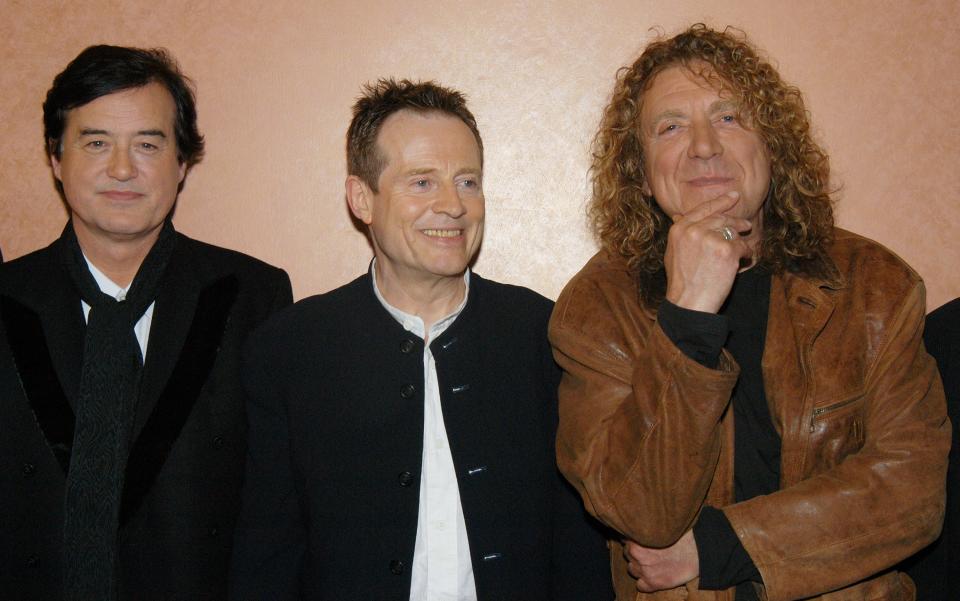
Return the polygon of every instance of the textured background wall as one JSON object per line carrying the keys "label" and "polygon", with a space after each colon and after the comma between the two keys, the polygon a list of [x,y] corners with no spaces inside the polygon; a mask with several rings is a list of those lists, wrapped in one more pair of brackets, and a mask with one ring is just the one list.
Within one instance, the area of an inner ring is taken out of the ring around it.
{"label": "textured background wall", "polygon": [[351,106],[361,84],[383,75],[436,79],[467,92],[485,140],[488,226],[477,269],[487,277],[527,285],[553,298],[596,249],[585,227],[588,146],[618,67],[630,63],[658,28],[671,33],[694,21],[741,27],[777,62],[784,77],[804,90],[819,139],[832,155],[836,183],[839,187],[838,224],[879,240],[910,262],[927,281],[931,309],[960,294],[960,177],[960,113],[956,106],[960,91],[960,4],[955,0],[904,1],[868,0],[785,2],[746,0],[690,1],[541,2],[416,0],[406,2],[278,0],[270,3],[212,0],[87,0],[83,2],[0,0],[0,246],[8,259],[41,247],[58,234],[67,216],[55,192],[42,148],[41,101],[54,75],[85,46],[96,43],[167,47],[197,83],[201,128],[208,140],[206,159],[189,175],[174,221],[188,235],[248,252],[289,270],[298,298],[343,284],[365,269],[370,255],[366,240],[351,224],[343,197],[343,140]]}

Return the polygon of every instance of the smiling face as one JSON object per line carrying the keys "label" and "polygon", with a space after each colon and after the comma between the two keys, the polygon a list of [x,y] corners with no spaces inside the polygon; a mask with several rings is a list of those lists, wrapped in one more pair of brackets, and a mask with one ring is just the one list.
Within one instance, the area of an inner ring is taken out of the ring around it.
{"label": "smiling face", "polygon": [[174,102],[168,91],[161,84],[151,83],[144,86],[108,94],[69,111],[66,116],[60,156],[50,155],[54,173],[61,183],[81,248],[91,244],[113,244],[133,241],[153,243],[175,202],[179,185],[185,176],[186,165],[178,160],[174,131]]}
{"label": "smiling face", "polygon": [[377,194],[355,176],[348,177],[347,186],[351,209],[356,217],[368,225],[377,261],[378,275],[403,284],[420,285],[461,278],[481,242],[484,218],[484,204],[480,150],[472,132],[459,118],[438,112],[421,113],[402,109],[389,117],[382,126],[377,139],[378,150],[385,159],[385,166],[379,177]]}
{"label": "smiling face", "polygon": [[647,182],[643,193],[653,196],[660,207],[668,216],[682,215],[694,207],[729,191],[739,191],[740,199],[726,214],[752,221],[756,235],[760,233],[762,226],[762,209],[770,184],[770,156],[765,144],[757,132],[741,120],[736,103],[728,92],[721,93],[707,81],[680,65],[666,69],[657,75],[643,96],[641,114],[645,174]]}

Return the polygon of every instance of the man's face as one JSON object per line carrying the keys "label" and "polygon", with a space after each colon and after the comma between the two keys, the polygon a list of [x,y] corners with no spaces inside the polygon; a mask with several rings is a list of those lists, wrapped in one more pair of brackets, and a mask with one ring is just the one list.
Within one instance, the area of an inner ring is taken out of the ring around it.
{"label": "man's face", "polygon": [[481,243],[484,218],[484,203],[480,149],[470,129],[458,118],[438,112],[426,113],[402,110],[388,117],[382,126],[376,143],[387,164],[378,178],[379,192],[374,194],[364,183],[365,207],[358,208],[351,202],[355,215],[368,225],[377,258],[379,273],[393,280],[410,284],[435,282],[444,279],[461,277]]}
{"label": "man's face", "polygon": [[61,159],[51,156],[54,174],[61,183],[80,243],[113,243],[154,239],[176,200],[179,185],[185,176],[186,165],[178,161],[174,130],[175,101],[161,84],[151,83],[141,87],[120,91],[100,97],[67,113],[62,141]]}
{"label": "man's face", "polygon": [[644,168],[648,188],[643,192],[653,195],[661,209],[670,217],[684,214],[696,206],[729,191],[739,191],[740,199],[726,214],[753,222],[755,232],[759,233],[762,227],[762,209],[770,184],[770,156],[765,144],[756,131],[738,117],[738,107],[728,92],[722,94],[708,83],[682,66],[668,68],[657,75],[643,97],[641,124],[645,159]]}

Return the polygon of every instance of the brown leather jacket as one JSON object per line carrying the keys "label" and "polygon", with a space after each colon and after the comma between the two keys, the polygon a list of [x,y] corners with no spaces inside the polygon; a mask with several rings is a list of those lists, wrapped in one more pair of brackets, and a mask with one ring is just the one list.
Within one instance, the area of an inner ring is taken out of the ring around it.
{"label": "brown leather jacket", "polygon": [[[885,570],[935,538],[943,520],[945,471],[951,432],[936,364],[924,350],[921,337],[925,308],[924,287],[918,275],[886,249],[864,238],[838,229],[831,253],[837,276],[821,281],[784,273],[773,277],[762,372],[772,420],[782,439],[781,490],[733,505],[733,422],[728,400],[740,369],[725,350],[715,371],[688,359],[665,335],[656,322],[656,311],[639,305],[636,284],[624,261],[601,251],[566,286],[557,303],[549,328],[556,358],[565,371],[560,390],[560,423],[557,446],[559,468],[580,492],[589,511],[625,537],[651,547],[669,546],[694,524],[703,503],[722,508],[763,577],[760,598],[775,601],[814,598],[848,601],[913,600],[913,584],[905,575]],[[627,571],[619,540],[610,542],[612,571],[618,599],[733,600],[733,591],[699,591],[696,580],[681,588],[648,595],[638,594]]]}

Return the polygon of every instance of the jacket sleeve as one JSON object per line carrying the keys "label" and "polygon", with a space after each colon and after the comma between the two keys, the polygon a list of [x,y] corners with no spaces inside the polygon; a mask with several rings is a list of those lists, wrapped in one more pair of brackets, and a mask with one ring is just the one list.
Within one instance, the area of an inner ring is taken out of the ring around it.
{"label": "jacket sleeve", "polygon": [[[552,590],[550,598],[556,601],[604,601],[614,598],[606,538],[603,526],[586,513],[577,493],[556,470],[553,510],[553,534],[551,564],[552,578]],[[545,394],[555,409],[557,402],[556,394],[561,374],[550,352],[549,346],[544,339],[543,357],[546,386]]]}
{"label": "jacket sleeve", "polygon": [[581,274],[565,290],[558,301],[550,325],[550,337],[556,359],[564,371],[559,391],[560,414],[557,445],[558,467],[582,495],[588,510],[605,524],[643,546],[668,547],[692,527],[713,478],[719,456],[721,440],[720,420],[728,405],[739,370],[725,350],[716,369],[710,369],[689,358],[671,342],[653,318],[638,304],[634,282],[625,273],[592,277]]}
{"label": "jacket sleeve", "polygon": [[269,354],[255,335],[245,348],[242,376],[247,398],[247,411],[249,424],[247,462],[241,510],[235,536],[231,570],[230,597],[237,600],[272,599],[300,599],[300,573],[306,546],[306,533],[294,479],[287,415],[280,388],[272,375],[267,358]]}
{"label": "jacket sleeve", "polygon": [[[946,418],[943,392],[934,361],[924,350],[921,337],[925,302],[922,282],[917,282],[891,314],[867,322],[873,328],[886,325],[875,358],[867,365],[861,398],[842,403],[862,412],[862,446],[835,464],[777,492],[723,508],[761,574],[769,601],[804,598],[862,580],[889,567],[937,537],[943,516],[946,458],[950,443],[950,425]],[[840,419],[835,427],[859,429],[858,421]],[[815,461],[808,452],[806,461]]]}

